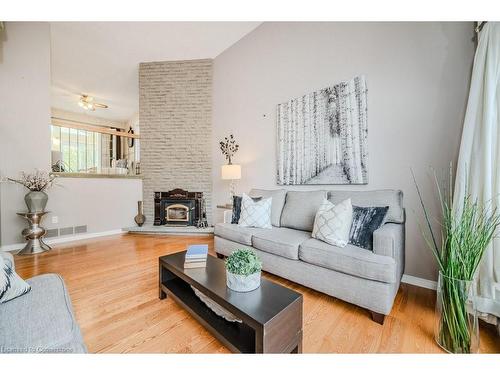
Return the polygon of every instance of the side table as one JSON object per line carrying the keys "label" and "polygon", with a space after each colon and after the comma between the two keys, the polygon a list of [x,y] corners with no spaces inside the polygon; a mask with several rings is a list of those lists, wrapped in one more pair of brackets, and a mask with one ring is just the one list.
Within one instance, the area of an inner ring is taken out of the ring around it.
{"label": "side table", "polygon": [[50,250],[52,248],[43,241],[43,237],[46,233],[46,231],[40,224],[44,215],[49,212],[22,212],[16,214],[26,219],[29,223],[29,227],[23,230],[22,234],[27,241],[27,243],[24,248],[16,254],[34,254],[39,253]]}

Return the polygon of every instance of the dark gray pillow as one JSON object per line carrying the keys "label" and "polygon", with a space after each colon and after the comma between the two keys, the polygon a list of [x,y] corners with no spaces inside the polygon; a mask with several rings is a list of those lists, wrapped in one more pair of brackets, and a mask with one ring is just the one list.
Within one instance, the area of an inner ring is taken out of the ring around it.
{"label": "dark gray pillow", "polygon": [[231,224],[238,224],[241,212],[241,205],[242,197],[240,196],[233,196],[233,202],[232,215]]}
{"label": "dark gray pillow", "polygon": [[390,206],[382,207],[359,207],[353,205],[353,218],[349,238],[349,243],[362,248],[372,251],[373,249],[373,232],[382,226],[385,220],[389,207]]}

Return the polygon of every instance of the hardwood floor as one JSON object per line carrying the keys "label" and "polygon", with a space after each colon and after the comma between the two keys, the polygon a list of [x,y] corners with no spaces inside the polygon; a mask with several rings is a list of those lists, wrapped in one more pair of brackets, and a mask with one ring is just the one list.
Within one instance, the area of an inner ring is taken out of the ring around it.
{"label": "hardwood floor", "polygon": [[[171,299],[158,300],[158,256],[184,250],[189,243],[208,243],[213,255],[213,241],[211,237],[200,237],[137,235],[128,234],[89,240],[58,246],[51,251],[40,255],[16,257],[16,269],[23,278],[51,272],[61,274],[66,282],[84,338],[90,352],[113,353],[227,353],[227,349]],[[304,295],[304,334],[303,353],[443,353],[434,341],[432,332],[435,291],[402,284],[391,313],[382,326],[372,321],[366,310],[269,274],[264,275],[268,278],[296,290]],[[481,352],[491,352],[500,353],[500,340],[491,326],[485,325],[481,327]]]}

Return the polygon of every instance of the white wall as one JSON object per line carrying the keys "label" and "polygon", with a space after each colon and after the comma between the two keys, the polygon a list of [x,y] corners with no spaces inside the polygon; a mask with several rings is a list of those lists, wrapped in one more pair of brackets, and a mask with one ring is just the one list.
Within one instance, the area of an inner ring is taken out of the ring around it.
{"label": "white wall", "polygon": [[[233,132],[241,148],[233,162],[242,164],[242,177],[238,191],[248,191],[251,187],[276,188],[276,104],[360,74],[366,75],[368,90],[368,110],[369,184],[365,186],[293,186],[288,189],[342,189],[365,190],[387,188],[404,190],[407,213],[407,247],[406,274],[431,279],[436,277],[435,264],[421,237],[415,218],[421,217],[416,194],[410,172],[413,168],[432,207],[436,210],[437,204],[432,195],[432,182],[427,173],[430,167],[444,169],[457,158],[474,49],[472,23],[264,23],[215,59],[213,85],[213,158],[214,206],[227,200],[228,183],[220,179],[220,166],[225,162],[218,148],[218,140]],[[214,217],[221,219],[221,212],[215,208]]]}
{"label": "white wall", "polygon": [[[7,22],[5,34],[0,45],[0,172],[2,177],[8,176],[17,177],[21,170],[29,171],[35,168],[48,170],[50,166],[50,48],[50,30],[49,23]],[[135,179],[78,179],[60,178],[59,185],[48,191],[49,201],[47,208],[51,212],[44,221],[45,228],[74,226],[88,224],[88,232],[101,232],[134,225],[133,217],[136,213],[137,201],[142,199],[142,181]],[[26,225],[23,219],[18,218],[15,213],[27,209],[23,199],[26,189],[10,183],[1,183],[0,188],[0,247],[22,242],[21,231]],[[57,225],[51,224],[51,215],[57,215],[60,221]]]}

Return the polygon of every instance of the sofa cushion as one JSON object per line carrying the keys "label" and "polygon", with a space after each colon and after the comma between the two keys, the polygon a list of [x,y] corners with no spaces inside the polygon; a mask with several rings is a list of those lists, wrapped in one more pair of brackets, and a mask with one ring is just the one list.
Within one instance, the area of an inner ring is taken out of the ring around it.
{"label": "sofa cushion", "polygon": [[271,222],[273,226],[278,227],[280,226],[281,217],[286,196],[286,190],[282,189],[270,190],[256,189],[252,189],[249,194],[249,196],[253,197],[259,197],[266,198],[271,197],[272,199],[271,218]]}
{"label": "sofa cushion", "polygon": [[299,245],[305,241],[311,238],[311,233],[287,228],[274,228],[267,231],[260,231],[252,235],[252,244],[256,249],[291,259],[298,260],[298,253]]}
{"label": "sofa cushion", "polygon": [[403,204],[403,193],[399,190],[376,190],[372,191],[328,191],[328,198],[333,204],[337,204],[350,197],[353,206],[369,207],[378,206],[390,206],[385,221],[393,223],[404,223],[405,219]]}
{"label": "sofa cushion", "polygon": [[355,276],[377,281],[391,283],[396,282],[396,263],[393,258],[386,256],[378,255],[350,244],[343,248],[337,247],[315,239],[310,239],[301,244],[299,250],[299,259],[305,262]]}
{"label": "sofa cushion", "polygon": [[281,219],[281,226],[294,229],[312,232],[315,216],[318,210],[326,197],[326,191],[287,191],[286,200]]}
{"label": "sofa cushion", "polygon": [[246,227],[242,227],[236,224],[222,223],[217,223],[214,228],[214,233],[215,235],[232,241],[251,246],[252,244],[252,235],[259,231],[270,231],[273,229],[263,229]]}
{"label": "sofa cushion", "polygon": [[0,306],[0,351],[7,352],[13,351],[22,352],[57,352],[82,353],[86,351],[79,328],[74,317],[70,300],[63,281],[59,275],[53,274],[46,274],[26,280],[32,287],[31,292],[4,304]]}

